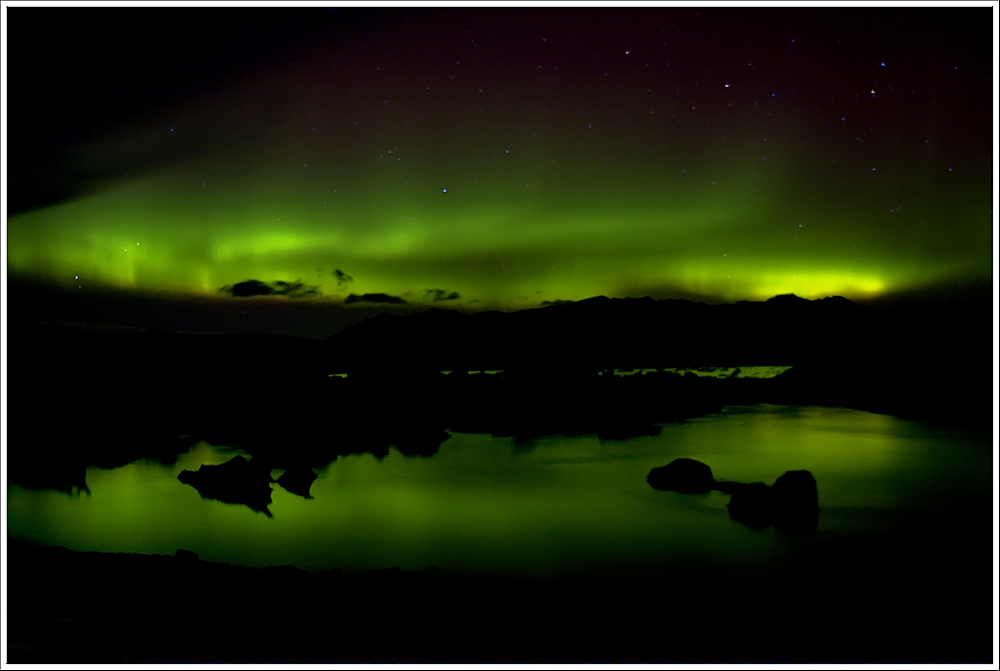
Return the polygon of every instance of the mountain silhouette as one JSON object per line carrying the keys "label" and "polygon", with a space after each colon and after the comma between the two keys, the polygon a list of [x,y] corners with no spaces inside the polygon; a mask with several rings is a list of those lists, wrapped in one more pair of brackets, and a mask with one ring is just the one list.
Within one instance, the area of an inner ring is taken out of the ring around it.
{"label": "mountain silhouette", "polygon": [[380,315],[325,339],[325,361],[332,371],[371,374],[374,370],[402,377],[430,371],[500,369],[509,377],[528,370],[549,380],[580,372],[611,369],[725,367],[764,365],[793,366],[770,385],[765,398],[756,392],[761,388],[745,380],[733,380],[722,400],[728,403],[764,402],[845,406],[906,417],[983,424],[989,421],[990,312],[978,304],[959,301],[899,304],[875,310],[838,296],[809,301],[788,293],[763,301],[712,305],[677,299],[599,297],[507,313],[494,311],[469,314],[434,308],[408,316]]}
{"label": "mountain silhouette", "polygon": [[585,300],[508,313],[494,311],[469,314],[434,308],[409,316],[397,317],[383,314],[327,338],[331,363],[346,372],[374,367],[448,369],[535,367],[608,368],[785,365],[859,357],[865,351],[857,336],[885,330],[885,325],[868,309],[839,296],[811,301],[788,294],[761,302],[709,305],[686,300],[638,298],[612,299],[600,296]]}
{"label": "mountain silhouette", "polygon": [[[840,406],[988,430],[991,421],[990,312],[978,305],[953,302],[871,309],[839,297],[811,301],[787,294],[766,301],[713,305],[677,300],[596,298],[515,312],[466,313],[436,308],[406,316],[377,315],[324,340],[263,334],[213,336],[184,333],[73,328],[14,319],[8,323],[9,417],[59,416],[59,421],[13,421],[8,430],[8,478],[26,487],[86,491],[85,466],[112,468],[146,457],[168,464],[199,441],[240,448],[272,468],[319,468],[341,455],[369,452],[381,459],[394,447],[406,456],[431,456],[452,431],[530,438],[558,434],[592,434],[609,441],[656,435],[661,424],[717,412],[730,403]],[[734,367],[757,365],[792,366],[774,379],[714,378],[672,374],[667,368]],[[625,378],[599,372],[615,368],[659,371]],[[305,484],[292,488],[308,496]]]}

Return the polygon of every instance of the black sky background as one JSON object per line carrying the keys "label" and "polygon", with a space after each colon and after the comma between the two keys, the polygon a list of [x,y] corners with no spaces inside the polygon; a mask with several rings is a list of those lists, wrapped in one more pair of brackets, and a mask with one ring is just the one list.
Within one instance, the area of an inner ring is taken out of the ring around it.
{"label": "black sky background", "polygon": [[[332,8],[229,7],[161,8],[140,6],[127,9],[115,7],[7,7],[9,24],[8,67],[9,117],[8,162],[17,168],[8,174],[8,215],[45,207],[94,192],[103,184],[145,167],[140,165],[117,166],[117,170],[93,171],[76,152],[80,145],[117,131],[126,131],[160,108],[209,94],[235,75],[278,65],[291,56],[347,36],[377,31],[408,19],[407,9],[369,8],[361,11]],[[160,161],[182,156],[159,156]],[[200,148],[187,146],[189,153]]]}

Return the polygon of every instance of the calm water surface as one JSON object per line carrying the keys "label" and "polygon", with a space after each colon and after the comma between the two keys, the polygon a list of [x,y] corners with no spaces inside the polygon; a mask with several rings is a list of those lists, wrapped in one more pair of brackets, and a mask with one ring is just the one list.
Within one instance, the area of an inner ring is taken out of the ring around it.
{"label": "calm water surface", "polygon": [[87,481],[92,493],[75,496],[8,485],[8,534],[78,550],[172,554],[179,548],[191,549],[204,559],[257,566],[293,564],[311,571],[339,567],[349,571],[393,566],[540,575],[593,569],[625,571],[681,559],[716,561],[731,565],[767,563],[803,539],[786,538],[772,528],[757,532],[730,520],[723,494],[689,495],[655,491],[644,480],[649,470],[682,456],[706,462],[719,480],[772,482],[786,470],[809,469],[818,481],[821,513],[816,538],[852,537],[877,532],[892,520],[950,506],[960,515],[970,493],[988,502],[992,491],[992,442],[888,416],[846,409],[760,405],[751,407],[729,406],[723,413],[663,427],[662,435],[625,441],[599,441],[595,436],[555,437],[527,442],[475,434],[453,434],[433,457],[407,458],[394,450],[381,462],[368,454],[342,457],[318,472],[308,500],[273,485],[272,519],[242,506],[202,498],[195,489],[176,480],[179,471],[224,462],[241,452],[200,443],[170,466],[143,460],[111,470],[88,468]]}

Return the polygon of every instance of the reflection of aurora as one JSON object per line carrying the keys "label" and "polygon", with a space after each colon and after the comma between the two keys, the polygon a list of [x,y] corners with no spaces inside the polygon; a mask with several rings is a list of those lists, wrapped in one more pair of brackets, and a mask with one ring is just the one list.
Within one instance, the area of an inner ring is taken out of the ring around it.
{"label": "reflection of aurora", "polygon": [[990,492],[988,444],[885,415],[835,408],[771,406],[730,407],[723,413],[666,426],[659,437],[604,442],[590,436],[540,438],[521,450],[513,439],[454,433],[432,458],[407,458],[394,449],[381,462],[369,454],[347,455],[320,469],[309,501],[272,484],[272,520],[243,506],[205,499],[175,478],[181,470],[228,461],[237,453],[200,443],[170,467],[145,459],[114,469],[88,468],[91,496],[77,499],[59,492],[27,490],[11,483],[8,515],[11,535],[75,549],[170,554],[184,546],[205,559],[261,566],[292,564],[314,571],[332,568],[366,569],[397,565],[414,571],[433,565],[452,570],[540,573],[565,570],[587,562],[616,568],[638,559],[660,561],[685,551],[705,561],[758,562],[789,549],[772,528],[761,534],[733,522],[724,509],[729,498],[719,493],[693,498],[650,490],[643,475],[681,454],[706,462],[719,479],[772,482],[786,470],[804,468],[814,473],[820,490],[821,528],[828,532],[866,533],[887,515],[918,514],[928,492],[946,505],[965,500],[954,492]]}
{"label": "reflection of aurora", "polygon": [[[480,190],[472,198],[456,193],[416,196],[404,206],[405,196],[376,198],[380,185],[365,187],[360,196],[316,201],[306,187],[292,183],[285,190],[221,178],[213,187],[194,185],[180,172],[126,185],[89,198],[12,218],[8,226],[9,272],[69,287],[77,274],[89,285],[193,295],[217,295],[221,287],[248,279],[294,281],[317,287],[324,297],[340,300],[350,292],[417,296],[434,287],[459,292],[463,301],[517,308],[550,299],[576,300],[595,295],[703,296],[715,300],[759,300],[788,292],[810,298],[841,295],[857,299],[969,275],[970,270],[988,271],[989,257],[953,254],[929,260],[919,248],[901,248],[891,255],[878,253],[885,243],[862,225],[851,231],[847,252],[833,212],[779,241],[766,221],[779,213],[765,211],[758,198],[734,212],[733,198],[711,198],[705,193],[661,195],[659,203],[622,194],[602,207],[570,189],[550,188],[551,203],[512,199],[504,189]],[[356,281],[339,285],[333,270],[344,269]],[[447,197],[456,201],[443,208],[436,204]]]}

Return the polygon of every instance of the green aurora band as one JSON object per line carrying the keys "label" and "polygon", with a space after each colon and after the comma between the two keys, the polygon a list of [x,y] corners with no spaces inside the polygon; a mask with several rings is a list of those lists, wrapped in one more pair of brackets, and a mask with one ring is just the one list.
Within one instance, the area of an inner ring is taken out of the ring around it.
{"label": "green aurora band", "polygon": [[[298,179],[213,180],[211,188],[193,184],[188,172],[180,171],[124,185],[78,201],[11,218],[8,229],[8,271],[16,276],[32,276],[67,288],[77,282],[144,291],[217,296],[221,287],[249,279],[297,281],[318,287],[326,300],[342,300],[347,293],[383,293],[407,297],[440,287],[485,304],[519,308],[548,299],[577,300],[600,294],[611,296],[681,293],[725,300],[759,300],[787,292],[813,299],[836,294],[856,299],[973,275],[985,280],[990,272],[989,226],[952,243],[966,254],[932,254],[918,244],[900,244],[859,221],[845,240],[842,212],[818,210],[808,217],[783,214],[763,190],[742,184],[715,195],[710,188],[660,190],[651,194],[623,188],[603,199],[593,198],[593,185],[561,184],[558,176],[541,176],[519,190],[452,186],[447,193],[428,185],[391,189],[377,183],[318,201]],[[355,281],[348,286],[338,286],[333,269],[345,270]]]}
{"label": "green aurora band", "polygon": [[[518,309],[550,300],[578,300],[597,295],[679,297],[710,301],[761,300],[786,292],[809,298],[839,295],[858,300],[952,283],[985,282],[991,277],[992,180],[988,147],[976,143],[978,124],[955,140],[939,129],[946,117],[912,112],[906,127],[925,126],[921,138],[891,131],[901,102],[857,95],[840,84],[830,110],[810,111],[808,95],[789,101],[722,77],[700,83],[670,70],[666,61],[627,71],[636,60],[614,65],[619,82],[598,89],[600,65],[580,65],[561,82],[537,79],[530,53],[504,74],[502,55],[451,68],[461,75],[445,79],[451,58],[428,46],[442,34],[399,41],[397,33],[375,43],[365,61],[351,44],[288,65],[262,93],[235,85],[207,100],[189,101],[80,151],[92,163],[158,152],[181,136],[226,136],[172,161],[155,161],[75,201],[17,215],[8,220],[8,274],[69,289],[101,287],[175,296],[228,298],[220,289],[246,280],[299,282],[318,291],[307,300],[341,303],[348,294],[382,293],[419,304],[456,291],[461,298],[435,303],[465,309]],[[700,93],[648,102],[640,87],[674,90]],[[782,91],[804,86],[787,72],[774,74]],[[846,129],[836,104],[847,110],[842,117],[883,131]],[[334,269],[348,274],[354,282],[338,282]]]}

